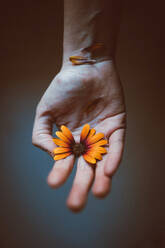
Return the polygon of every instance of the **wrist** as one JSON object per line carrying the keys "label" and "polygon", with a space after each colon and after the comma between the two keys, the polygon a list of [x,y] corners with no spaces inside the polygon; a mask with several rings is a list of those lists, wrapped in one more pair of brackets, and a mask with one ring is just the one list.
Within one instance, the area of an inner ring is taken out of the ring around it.
{"label": "wrist", "polygon": [[88,53],[85,49],[99,42],[104,44],[104,49],[98,50],[97,57],[101,59],[106,57],[110,58],[114,56],[117,30],[117,21],[119,13],[114,3],[109,4],[109,0],[81,0],[77,1],[73,0],[64,0],[64,28],[63,51],[63,63],[69,62],[69,56],[81,56],[94,57],[88,50]]}
{"label": "wrist", "polygon": [[[113,53],[104,43],[98,42],[96,42],[86,47],[75,48],[69,49],[64,49],[63,60],[63,64],[71,64],[75,65],[88,64],[92,64],[107,60],[112,60],[113,58]],[[66,45],[67,47],[67,44]]]}

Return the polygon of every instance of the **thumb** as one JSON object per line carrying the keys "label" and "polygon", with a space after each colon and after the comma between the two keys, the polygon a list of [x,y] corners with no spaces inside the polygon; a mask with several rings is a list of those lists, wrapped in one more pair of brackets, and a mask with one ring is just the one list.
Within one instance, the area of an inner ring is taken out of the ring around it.
{"label": "thumb", "polygon": [[52,138],[53,138],[52,135],[53,122],[51,117],[48,113],[47,115],[36,114],[33,130],[32,137],[32,144],[47,152],[53,157],[54,155],[53,151],[56,146],[53,141]]}

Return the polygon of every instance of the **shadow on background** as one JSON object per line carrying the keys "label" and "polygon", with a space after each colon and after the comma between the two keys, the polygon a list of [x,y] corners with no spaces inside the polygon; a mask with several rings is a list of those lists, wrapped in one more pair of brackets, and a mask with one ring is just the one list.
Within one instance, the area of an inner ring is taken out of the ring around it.
{"label": "shadow on background", "polygon": [[46,154],[31,145],[31,134],[36,105],[48,85],[60,68],[62,47],[63,8],[62,1],[21,1],[17,0],[5,2],[1,8],[1,77],[1,139],[1,167],[0,180],[1,184],[0,243],[0,248],[27,248],[31,247],[48,248],[54,247],[71,248],[83,247],[108,248],[159,248],[165,247],[165,190],[164,177],[165,173],[164,156],[164,128],[165,124],[164,109],[164,60],[161,56],[163,45],[161,34],[164,28],[163,19],[163,6],[147,1],[125,1],[117,53],[117,63],[125,91],[128,116],[128,129],[125,153],[122,164],[113,181],[112,193],[104,200],[97,200],[90,194],[87,207],[83,212],[77,215],[71,213],[65,206],[65,201],[72,183],[75,170],[67,183],[60,189],[53,191],[47,185],[45,180],[54,162]]}

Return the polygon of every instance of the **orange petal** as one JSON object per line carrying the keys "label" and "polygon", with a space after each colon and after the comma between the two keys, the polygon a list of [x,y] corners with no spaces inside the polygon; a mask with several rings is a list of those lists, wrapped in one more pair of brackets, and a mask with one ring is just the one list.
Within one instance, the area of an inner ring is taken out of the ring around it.
{"label": "orange petal", "polygon": [[98,147],[104,145],[108,143],[107,140],[103,139],[89,146],[92,147]]}
{"label": "orange petal", "polygon": [[69,59],[74,65],[80,65],[84,63],[84,61],[85,61],[87,60],[83,57],[79,56],[70,56]]}
{"label": "orange petal", "polygon": [[97,147],[93,149],[97,150],[96,151],[102,154],[107,153],[107,150],[103,147]]}
{"label": "orange petal", "polygon": [[70,129],[65,126],[63,125],[62,124],[61,129],[63,133],[67,138],[73,142],[74,140],[74,138],[70,130],[68,130]]}
{"label": "orange petal", "polygon": [[67,143],[59,139],[55,138],[53,138],[54,143],[59,146],[65,147],[69,147],[71,146]]}
{"label": "orange petal", "polygon": [[62,133],[63,132],[58,131],[57,130],[56,134],[60,139],[69,144],[72,142]]}
{"label": "orange petal", "polygon": [[69,58],[71,62],[75,60],[83,60],[87,58],[83,56],[70,56]]}
{"label": "orange petal", "polygon": [[54,156],[54,160],[58,160],[63,159],[65,158],[71,154],[70,152],[66,153],[60,154]]}
{"label": "orange petal", "polygon": [[89,152],[90,153],[94,153],[92,154],[97,153],[103,154],[108,152],[107,151],[104,147],[95,146],[97,147],[93,146],[92,147],[91,146],[87,152],[88,153]]}
{"label": "orange petal", "polygon": [[86,61],[88,60],[71,60],[73,61],[69,60],[75,65],[81,65],[88,62]]}
{"label": "orange petal", "polygon": [[104,134],[102,133],[98,133],[94,135],[95,136],[89,137],[87,139],[87,144],[90,144],[88,145],[95,143],[104,137]]}
{"label": "orange petal", "polygon": [[93,63],[96,61],[94,60],[86,57],[80,56],[70,56],[69,59],[74,65],[80,65],[86,63]]}
{"label": "orange petal", "polygon": [[90,129],[90,125],[89,124],[85,124],[83,127],[82,131],[81,132],[80,141],[82,141],[86,138],[88,134]]}
{"label": "orange petal", "polygon": [[96,130],[92,128],[93,129],[90,129],[88,136],[88,138],[93,136],[95,134]]}
{"label": "orange petal", "polygon": [[93,152],[91,151],[87,153],[88,155],[99,160],[102,160],[102,157],[100,153],[95,151]]}
{"label": "orange petal", "polygon": [[83,158],[88,162],[92,164],[95,164],[96,163],[96,159],[90,156],[86,153],[86,154],[83,155]]}
{"label": "orange petal", "polygon": [[61,153],[70,152],[70,148],[58,147],[54,149],[54,153],[57,154]]}
{"label": "orange petal", "polygon": [[100,153],[96,152],[94,155],[95,158],[99,160],[102,160],[102,157]]}

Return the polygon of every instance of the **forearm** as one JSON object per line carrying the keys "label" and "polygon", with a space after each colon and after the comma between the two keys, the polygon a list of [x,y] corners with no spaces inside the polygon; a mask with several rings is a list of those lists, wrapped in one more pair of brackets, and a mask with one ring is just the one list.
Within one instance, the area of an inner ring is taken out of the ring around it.
{"label": "forearm", "polygon": [[103,43],[104,47],[99,55],[105,57],[112,57],[115,51],[116,39],[117,34],[120,20],[121,5],[120,0],[64,0],[64,24],[63,59],[65,61],[67,61],[69,56],[74,55],[85,55],[86,51],[84,49],[96,43]]}

